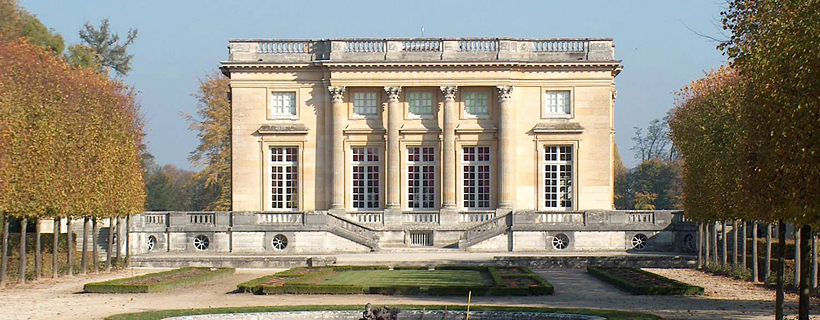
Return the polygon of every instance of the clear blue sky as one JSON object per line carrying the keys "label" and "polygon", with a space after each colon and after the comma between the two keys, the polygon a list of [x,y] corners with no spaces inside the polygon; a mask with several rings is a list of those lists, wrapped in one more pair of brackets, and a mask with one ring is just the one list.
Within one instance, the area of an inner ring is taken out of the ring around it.
{"label": "clear blue sky", "polygon": [[618,94],[615,119],[616,139],[625,163],[630,167],[637,164],[631,153],[633,126],[645,127],[650,120],[663,117],[673,104],[674,92],[711,68],[725,63],[725,59],[715,48],[715,43],[695,34],[689,28],[704,34],[719,36],[719,12],[726,3],[719,0],[644,1],[423,1],[215,1],[21,0],[21,4],[40,18],[44,24],[62,34],[68,44],[77,43],[79,39],[77,32],[87,20],[97,25],[100,19],[108,17],[114,30],[124,36],[129,28],[139,28],[139,37],[129,51],[134,54],[131,73],[125,80],[139,91],[147,126],[149,148],[159,164],[172,164],[184,168],[192,168],[186,157],[198,144],[195,134],[189,131],[182,114],[195,112],[196,101],[192,96],[202,75],[214,71],[227,56],[227,41],[234,38],[419,37],[423,17],[426,37],[468,36],[549,37],[611,37],[615,40],[617,58],[623,61],[624,70],[616,79]]}

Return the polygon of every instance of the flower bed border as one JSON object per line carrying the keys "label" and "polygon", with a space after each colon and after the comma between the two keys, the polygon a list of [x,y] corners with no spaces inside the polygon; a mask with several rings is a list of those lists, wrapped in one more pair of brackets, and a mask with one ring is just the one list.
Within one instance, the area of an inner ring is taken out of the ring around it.
{"label": "flower bed border", "polygon": [[623,290],[636,295],[702,295],[704,292],[704,288],[664,277],[659,275],[636,268],[624,268],[630,269],[669,283],[673,286],[666,287],[650,286],[630,282],[607,271],[612,268],[597,267],[588,267],[587,270],[589,274],[603,281],[611,284]]}
{"label": "flower bed border", "polygon": [[156,292],[164,290],[192,285],[209,281],[233,274],[235,270],[234,268],[214,268],[217,270],[209,272],[152,284],[126,284],[127,282],[136,280],[182,272],[194,269],[213,269],[205,267],[185,267],[176,269],[126,278],[116,279],[102,282],[86,283],[83,288],[84,292],[93,293],[143,293]]}

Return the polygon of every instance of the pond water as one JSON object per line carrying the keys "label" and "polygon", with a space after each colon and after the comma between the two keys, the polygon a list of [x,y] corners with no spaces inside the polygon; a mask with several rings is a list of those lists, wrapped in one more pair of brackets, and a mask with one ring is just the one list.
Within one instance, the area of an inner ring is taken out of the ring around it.
{"label": "pond water", "polygon": [[[274,312],[227,314],[195,315],[165,318],[164,320],[315,320],[359,320],[362,315],[362,311],[297,311],[293,312]],[[518,312],[474,312],[470,311],[470,320],[605,320],[605,318],[597,316],[550,313]],[[423,313],[419,310],[402,310],[398,316],[398,320],[464,320],[467,314],[463,311],[448,311],[445,315],[445,311],[428,311]]]}

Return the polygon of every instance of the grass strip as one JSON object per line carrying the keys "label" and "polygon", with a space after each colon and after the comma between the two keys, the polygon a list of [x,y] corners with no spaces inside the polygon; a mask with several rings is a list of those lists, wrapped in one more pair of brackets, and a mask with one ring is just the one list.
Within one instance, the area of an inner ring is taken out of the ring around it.
{"label": "grass strip", "polygon": [[[235,268],[209,268],[187,267],[166,271],[147,274],[139,276],[85,284],[83,288],[85,292],[94,293],[142,293],[155,292],[202,283],[233,274]],[[188,276],[174,277],[174,274],[187,273],[192,271],[201,271]],[[150,284],[151,279],[163,278],[169,279]]]}
{"label": "grass strip", "polygon": [[[470,291],[477,296],[517,296],[554,294],[554,286],[528,269],[524,268],[449,265],[437,267],[433,271],[416,267],[390,270],[385,266],[338,266],[311,268],[298,267],[238,284],[239,291],[257,294],[359,294],[363,293],[393,295],[412,295],[453,296],[466,295]],[[506,271],[506,274],[499,273],[499,268]],[[487,283],[484,279],[491,279],[492,283]],[[512,280],[524,278],[529,280]]]}
{"label": "grass strip", "polygon": [[[152,311],[114,315],[104,319],[109,320],[159,320],[169,317],[180,316],[214,314],[243,313],[274,312],[315,311],[363,311],[363,305],[326,305],[322,306],[312,305],[304,306],[281,306],[245,307],[164,310]],[[601,316],[609,320],[660,320],[658,316],[646,313],[601,309],[548,308],[536,307],[490,306],[472,305],[470,311],[527,312],[575,314]],[[418,310],[425,309],[429,311],[444,310],[445,305],[390,305],[403,310]],[[461,305],[447,305],[447,311],[465,311],[467,306]]]}
{"label": "grass strip", "polygon": [[[704,292],[704,288],[664,277],[659,275],[636,268],[614,268],[588,267],[587,270],[590,274],[621,289],[636,295],[702,295]],[[654,285],[646,283],[638,283],[625,277],[626,273],[632,273],[653,281],[662,283],[662,285]]]}

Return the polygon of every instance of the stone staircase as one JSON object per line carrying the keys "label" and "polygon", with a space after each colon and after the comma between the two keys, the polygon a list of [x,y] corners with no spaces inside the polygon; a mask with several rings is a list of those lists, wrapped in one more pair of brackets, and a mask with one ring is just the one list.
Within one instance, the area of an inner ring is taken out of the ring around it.
{"label": "stone staircase", "polygon": [[367,247],[371,249],[371,251],[378,251],[380,246],[379,243],[379,238],[374,230],[358,223],[327,213],[327,223],[328,231],[336,235]]}
{"label": "stone staircase", "polygon": [[512,213],[510,213],[505,215],[497,217],[491,220],[467,229],[458,243],[458,249],[465,249],[478,243],[504,233],[508,231],[512,225]]}

